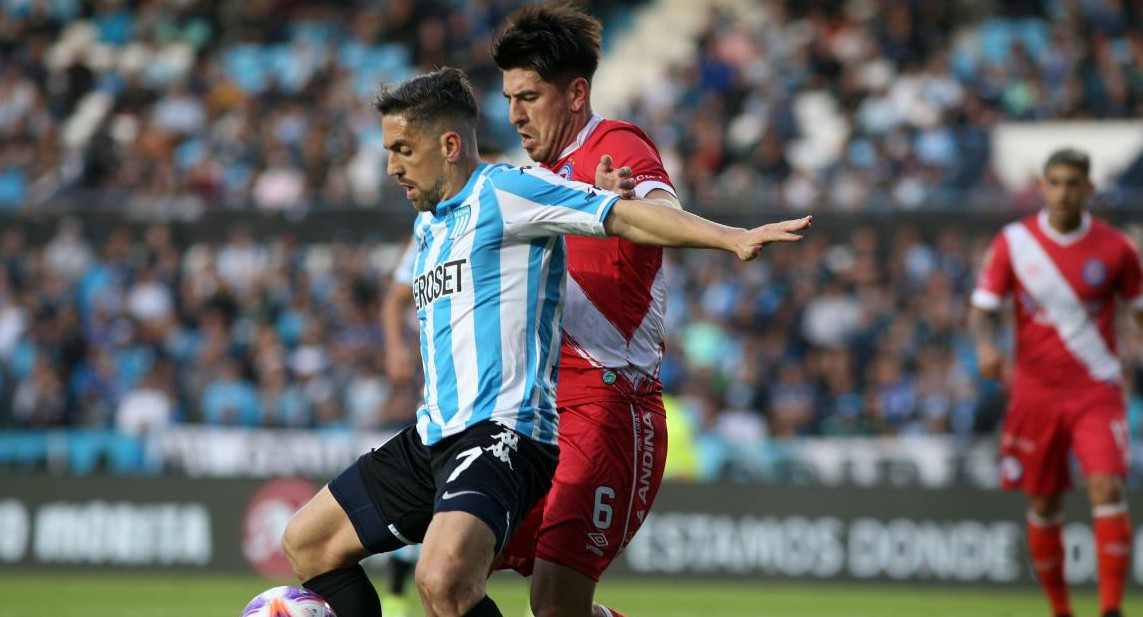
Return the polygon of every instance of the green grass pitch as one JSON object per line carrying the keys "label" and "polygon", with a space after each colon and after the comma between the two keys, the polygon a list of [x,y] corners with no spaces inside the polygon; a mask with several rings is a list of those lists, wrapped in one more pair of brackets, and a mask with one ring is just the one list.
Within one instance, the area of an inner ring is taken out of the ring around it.
{"label": "green grass pitch", "polygon": [[[606,581],[599,586],[598,599],[636,617],[1048,617],[1047,605],[1036,590],[891,586],[872,584],[785,583],[770,581],[751,583],[706,582],[640,582]],[[260,591],[278,584],[251,576],[224,577],[200,575],[80,573],[0,573],[0,617],[236,617],[246,602]],[[526,616],[526,582],[507,574],[494,577],[489,591],[507,617]],[[1075,594],[1077,617],[1095,616],[1098,609],[1094,593]],[[1143,616],[1143,600],[1129,597],[1124,610],[1128,616]],[[420,617],[419,602],[413,600],[411,617]],[[384,584],[382,577],[374,576],[375,582]]]}

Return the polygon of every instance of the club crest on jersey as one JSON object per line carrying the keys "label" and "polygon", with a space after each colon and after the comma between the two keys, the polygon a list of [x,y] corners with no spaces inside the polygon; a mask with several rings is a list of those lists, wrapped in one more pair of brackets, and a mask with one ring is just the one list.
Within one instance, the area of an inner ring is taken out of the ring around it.
{"label": "club crest on jersey", "polygon": [[1083,265],[1082,274],[1084,281],[1090,286],[1095,287],[1103,283],[1106,278],[1106,268],[1103,263],[1098,259],[1094,258],[1089,260]]}
{"label": "club crest on jersey", "polygon": [[573,174],[573,167],[570,161],[561,166],[556,175],[558,175],[566,180],[572,180]]}
{"label": "club crest on jersey", "polygon": [[464,234],[467,229],[471,216],[471,206],[464,206],[453,211],[451,215],[453,219],[453,228],[448,237],[454,241]]}

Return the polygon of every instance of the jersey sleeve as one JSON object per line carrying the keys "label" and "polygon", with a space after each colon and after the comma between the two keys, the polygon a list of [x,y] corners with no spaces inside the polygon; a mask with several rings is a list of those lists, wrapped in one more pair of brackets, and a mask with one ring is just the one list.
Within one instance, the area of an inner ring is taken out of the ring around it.
{"label": "jersey sleeve", "polygon": [[544,169],[536,168],[514,168],[508,167],[489,178],[502,212],[506,232],[523,239],[560,235],[607,236],[603,223],[619,195],[585,183],[569,181]]}
{"label": "jersey sleeve", "polygon": [[653,190],[662,189],[677,197],[676,192],[664,167],[660,156],[652,144],[635,132],[628,130],[613,130],[605,135],[594,149],[597,156],[591,169],[597,167],[599,158],[606,154],[612,157],[614,169],[625,166],[632,168],[636,196],[641,199],[646,197]]}
{"label": "jersey sleeve", "polygon": [[1143,265],[1141,261],[1139,250],[1130,241],[1125,239],[1124,262],[1118,284],[1118,291],[1123,301],[1136,311],[1143,311]]}
{"label": "jersey sleeve", "polygon": [[393,272],[393,280],[398,283],[411,286],[413,279],[414,262],[416,257],[417,251],[416,242],[415,238],[410,238],[408,244],[403,253],[399,263]]}
{"label": "jersey sleeve", "polygon": [[994,240],[989,250],[971,298],[972,305],[978,308],[991,311],[999,309],[1005,297],[1012,291],[1014,279],[1008,245],[1003,232]]}

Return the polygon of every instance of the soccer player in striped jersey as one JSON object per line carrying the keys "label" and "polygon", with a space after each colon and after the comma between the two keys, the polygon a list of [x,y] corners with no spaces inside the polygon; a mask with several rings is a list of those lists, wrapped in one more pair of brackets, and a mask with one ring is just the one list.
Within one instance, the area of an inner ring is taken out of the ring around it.
{"label": "soccer player in striped jersey", "polygon": [[1124,493],[1129,441],[1115,336],[1116,296],[1130,308],[1139,327],[1143,329],[1143,276],[1139,252],[1122,233],[1086,212],[1093,187],[1089,179],[1089,155],[1074,149],[1062,149],[1049,156],[1040,185],[1047,206],[1041,213],[1007,225],[994,241],[972,297],[969,326],[976,345],[981,372],[987,377],[1000,378],[1004,361],[995,346],[995,319],[1006,295],[1015,297],[1016,329],[1016,362],[1001,446],[1001,482],[1006,489],[1022,489],[1028,496],[1027,532],[1032,563],[1056,616],[1072,615],[1064,569],[1062,493],[1070,486],[1069,450],[1074,452],[1082,467],[1093,511],[1102,616],[1118,617],[1130,561],[1132,529]]}
{"label": "soccer player in striped jersey", "polygon": [[446,68],[381,90],[376,105],[381,115],[384,145],[389,152],[387,172],[397,180],[418,212],[414,230],[413,296],[418,316],[425,386],[416,424],[361,458],[331,481],[289,521],[282,542],[296,574],[306,587],[324,597],[340,617],[380,617],[379,600],[358,561],[371,554],[392,551],[406,544],[424,543],[414,576],[428,617],[481,617],[502,615],[484,590],[488,571],[521,521],[550,487],[558,456],[558,418],[555,401],[561,317],[567,264],[563,235],[618,236],[638,243],[723,249],[750,261],[771,241],[795,241],[810,222],[808,218],[745,229],[724,226],[652,201],[626,199],[588,184],[568,181],[546,170],[481,163],[476,142],[477,105],[474,92],[461,70]]}

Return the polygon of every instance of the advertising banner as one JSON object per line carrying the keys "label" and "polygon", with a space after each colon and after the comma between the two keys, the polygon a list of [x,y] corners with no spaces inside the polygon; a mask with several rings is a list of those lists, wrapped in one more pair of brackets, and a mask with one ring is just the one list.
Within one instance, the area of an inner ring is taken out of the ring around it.
{"label": "advertising banner", "polygon": [[[1035,585],[1024,548],[1024,502],[1020,495],[970,489],[776,487],[752,485],[665,485],[641,530],[609,572],[607,578],[640,577],[879,581],[984,585]],[[271,578],[290,578],[290,568],[279,544],[289,517],[317,491],[322,482],[296,478],[251,479],[129,478],[98,476],[83,478],[0,475],[0,571],[63,568],[205,570],[219,572],[256,572]],[[1095,581],[1096,558],[1085,497],[1078,491],[1070,496],[1065,537],[1068,581],[1083,584]],[[1133,579],[1143,585],[1143,530],[1135,533]],[[1131,495],[1131,509],[1143,513],[1143,498]]]}

